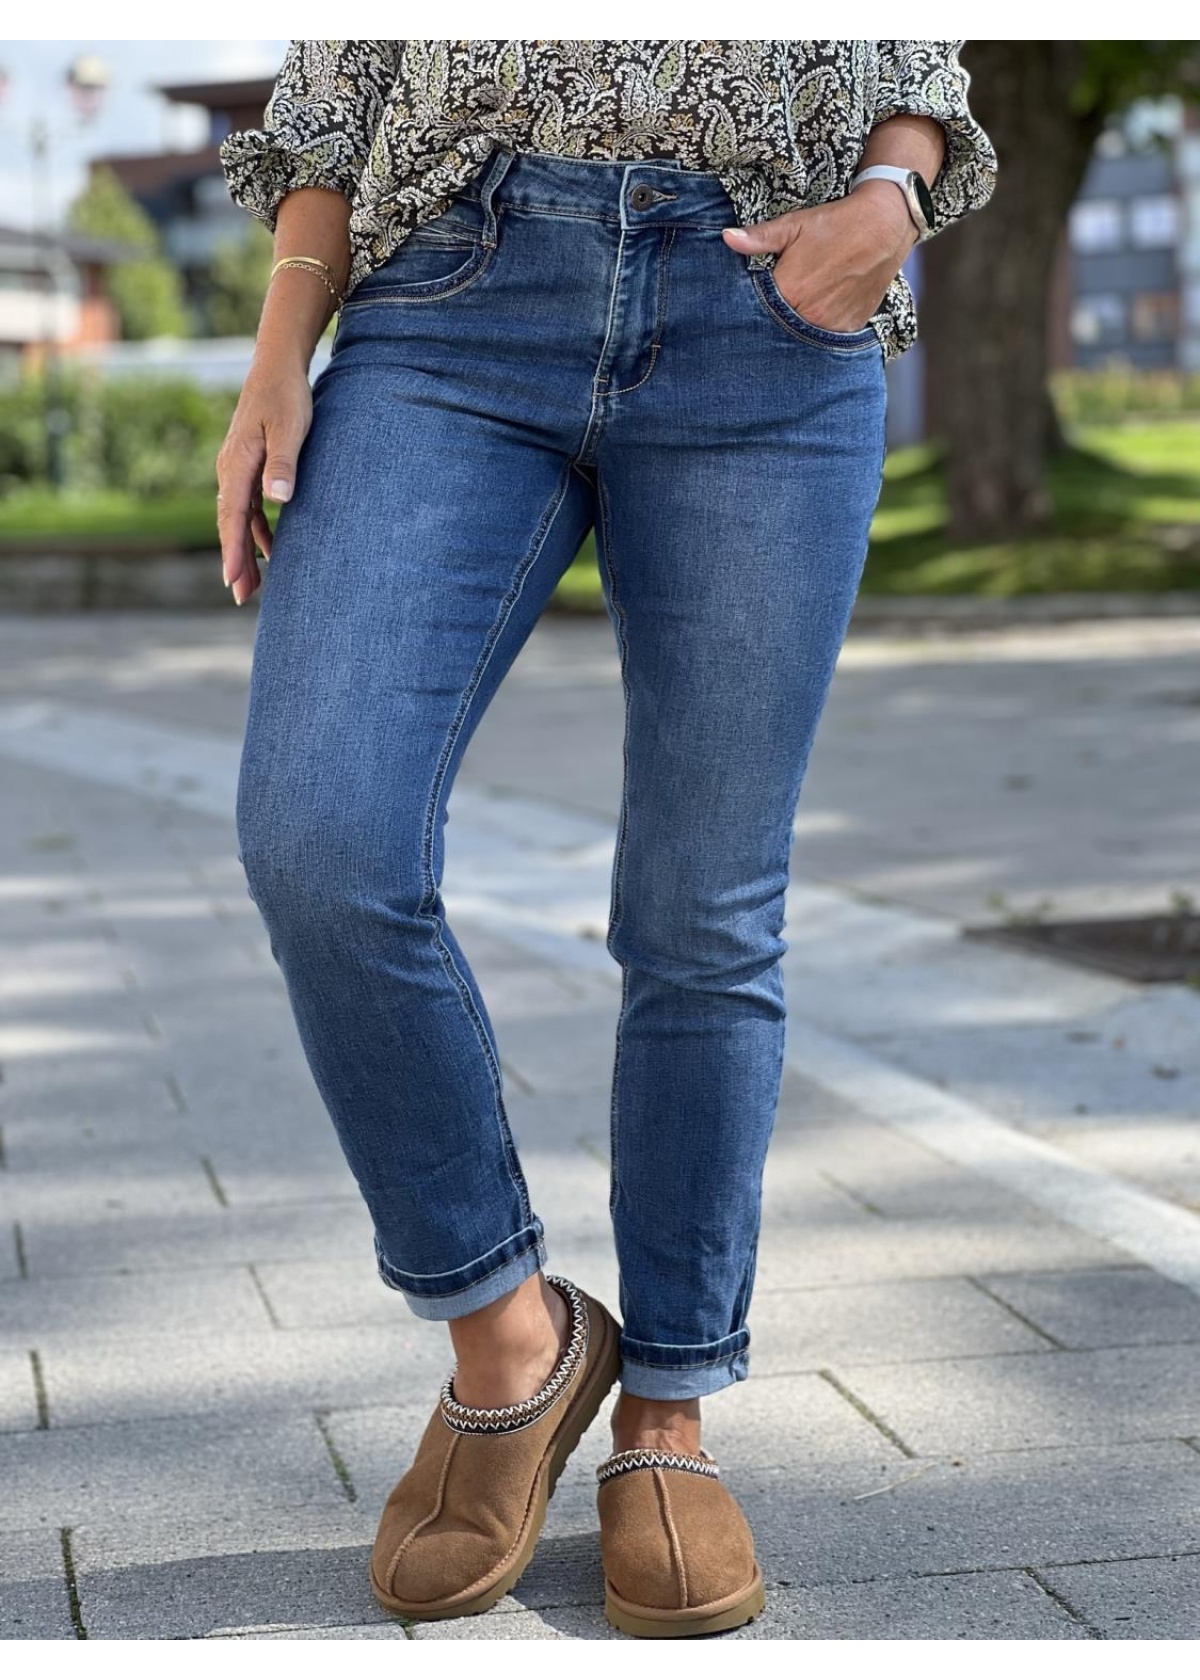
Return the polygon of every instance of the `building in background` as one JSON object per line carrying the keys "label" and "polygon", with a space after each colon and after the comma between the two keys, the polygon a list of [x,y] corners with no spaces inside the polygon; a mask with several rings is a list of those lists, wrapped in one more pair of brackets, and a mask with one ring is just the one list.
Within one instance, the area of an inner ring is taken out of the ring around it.
{"label": "building in background", "polygon": [[1167,369],[1200,366],[1200,114],[1193,108],[1167,105],[1106,132],[1101,138],[1069,218],[1052,294],[1050,330],[1053,362],[1058,367],[1094,367],[1116,358],[1142,369]]}
{"label": "building in background", "polygon": [[106,292],[105,278],[108,266],[131,255],[126,246],[74,234],[56,235],[36,234],[28,230],[0,227],[0,377],[10,378],[28,361],[35,360],[48,343],[64,350],[103,346],[118,338],[118,322],[115,309]]}
{"label": "building in background", "polygon": [[217,152],[221,141],[230,131],[261,127],[265,106],[274,85],[271,77],[228,82],[164,85],[156,90],[172,104],[198,106],[208,114],[207,144],[196,150],[144,154],[112,154],[92,159],[91,169],[109,168],[155,223],[162,238],[164,255],[182,272],[188,304],[202,309],[212,258],[221,244],[246,238],[248,224],[246,213],[231,203]]}
{"label": "building in background", "polygon": [[1187,107],[1177,150],[1177,170],[1181,203],[1181,229],[1177,253],[1181,303],[1180,312],[1179,359],[1181,366],[1190,371],[1200,370],[1200,107]]}

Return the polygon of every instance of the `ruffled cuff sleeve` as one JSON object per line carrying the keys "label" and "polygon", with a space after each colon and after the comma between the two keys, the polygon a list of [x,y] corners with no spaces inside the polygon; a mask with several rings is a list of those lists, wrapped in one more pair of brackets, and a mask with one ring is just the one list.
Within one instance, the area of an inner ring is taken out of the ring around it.
{"label": "ruffled cuff sleeve", "polygon": [[262,129],[231,133],[221,144],[220,157],[232,200],[274,229],[280,203],[289,192],[310,186],[336,190],[351,200],[362,175],[397,71],[397,41],[291,41],[264,116]]}
{"label": "ruffled cuff sleeve", "polygon": [[931,188],[935,212],[935,232],[988,202],[996,183],[997,162],[993,144],[968,109],[967,94],[970,77],[957,60],[963,41],[880,41],[880,82],[872,127],[901,113],[936,119],[947,135],[944,162]]}

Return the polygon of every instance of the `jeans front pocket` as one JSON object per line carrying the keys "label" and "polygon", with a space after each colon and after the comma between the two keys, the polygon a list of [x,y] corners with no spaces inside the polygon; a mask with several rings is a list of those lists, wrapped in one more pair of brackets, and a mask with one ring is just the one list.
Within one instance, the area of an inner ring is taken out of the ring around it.
{"label": "jeans front pocket", "polygon": [[791,336],[816,347],[846,354],[860,354],[882,345],[878,335],[869,322],[861,328],[849,332],[835,331],[807,320],[784,297],[770,269],[754,270],[751,277],[759,301],[766,313]]}
{"label": "jeans front pocket", "polygon": [[482,274],[494,254],[495,245],[485,241],[483,212],[478,202],[459,198],[442,215],[418,226],[395,249],[385,263],[364,277],[345,301],[344,311],[377,304],[433,302],[462,290]]}

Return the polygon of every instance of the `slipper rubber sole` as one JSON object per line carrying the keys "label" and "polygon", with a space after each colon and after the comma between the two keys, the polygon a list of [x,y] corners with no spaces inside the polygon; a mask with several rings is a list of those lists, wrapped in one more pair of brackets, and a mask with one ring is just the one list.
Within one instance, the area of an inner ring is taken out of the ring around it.
{"label": "slipper rubber sole", "polygon": [[765,1590],[761,1572],[757,1568],[749,1589],[732,1596],[733,1601],[718,1601],[714,1604],[685,1610],[667,1610],[635,1605],[624,1600],[606,1583],[605,1615],[610,1625],[627,1634],[642,1638],[680,1638],[730,1631],[755,1619],[765,1609]]}

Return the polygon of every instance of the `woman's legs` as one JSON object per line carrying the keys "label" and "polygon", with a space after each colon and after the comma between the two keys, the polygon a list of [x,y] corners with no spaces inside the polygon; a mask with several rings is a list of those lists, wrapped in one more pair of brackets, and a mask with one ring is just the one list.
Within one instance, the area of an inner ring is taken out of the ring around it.
{"label": "woman's legs", "polygon": [[616,1418],[618,1441],[665,1428],[696,1442],[699,1398],[748,1374],[747,1314],[754,1276],[764,1161],[776,1110],[784,1052],[783,925],[795,809],[816,729],[857,590],[883,465],[885,392],[881,352],[858,337],[851,350],[793,341],[763,313],[752,319],[718,301],[738,294],[721,248],[681,233],[671,256],[670,303],[656,366],[645,383],[614,403],[594,454],[607,593],[621,648],[627,700],[625,795],[614,873],[609,948],[622,966],[624,983],[612,1099],[612,1209],[621,1275],[622,1383],[626,1394]]}
{"label": "woman's legs", "polygon": [[285,978],[306,1056],[374,1220],[380,1270],[421,1316],[450,1319],[487,1306],[537,1272],[543,1232],[529,1203],[505,1115],[496,1049],[482,997],[444,916],[439,892],[447,796],[469,736],[591,521],[591,491],[562,455],[471,411],[469,387],[459,407],[439,379],[374,345],[359,328],[318,384],[313,427],[302,454],[295,499],[283,510],[261,610],[238,804],[241,856]]}

